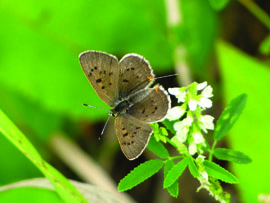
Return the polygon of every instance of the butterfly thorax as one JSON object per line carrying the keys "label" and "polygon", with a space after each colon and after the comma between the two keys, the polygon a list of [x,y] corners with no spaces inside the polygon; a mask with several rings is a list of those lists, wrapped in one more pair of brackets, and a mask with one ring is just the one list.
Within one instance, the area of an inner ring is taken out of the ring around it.
{"label": "butterfly thorax", "polygon": [[117,116],[122,113],[126,112],[126,110],[130,107],[130,103],[126,100],[124,100],[122,101],[116,105],[113,109],[111,109],[110,113],[111,115],[116,117]]}

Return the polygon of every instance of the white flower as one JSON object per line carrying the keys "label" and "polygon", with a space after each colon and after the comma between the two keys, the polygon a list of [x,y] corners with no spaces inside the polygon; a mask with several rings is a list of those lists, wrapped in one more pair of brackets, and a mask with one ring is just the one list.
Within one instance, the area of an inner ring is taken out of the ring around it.
{"label": "white flower", "polygon": [[194,155],[197,151],[197,145],[193,142],[192,144],[191,142],[188,148],[189,153],[192,155]]}
{"label": "white flower", "polygon": [[198,103],[196,100],[192,99],[190,99],[188,103],[189,108],[191,111],[195,111],[197,107]]}
{"label": "white flower", "polygon": [[207,86],[207,82],[206,81],[197,85],[197,90],[201,90],[205,88]]}
{"label": "white flower", "polygon": [[200,120],[199,124],[200,128],[206,133],[207,133],[207,128],[208,130],[212,130],[214,129],[214,125],[213,123],[214,117],[213,117],[209,115],[202,115],[198,117],[199,122]]}
{"label": "white flower", "polygon": [[212,105],[212,101],[210,99],[203,97],[202,96],[198,103],[198,105],[204,108],[210,108]]}
{"label": "white flower", "polygon": [[205,140],[204,139],[201,133],[199,132],[194,132],[192,136],[193,136],[194,142],[196,144],[204,143]]}
{"label": "white flower", "polygon": [[204,97],[209,98],[213,96],[212,92],[213,90],[211,86],[208,86],[202,91],[201,95]]}
{"label": "white flower", "polygon": [[181,129],[182,130],[177,131],[176,136],[175,136],[179,141],[183,143],[184,142],[186,141],[188,132],[189,132],[189,128],[186,126]]}
{"label": "white flower", "polygon": [[183,102],[181,103],[185,102],[186,90],[185,92],[186,88],[169,88],[168,90],[171,95],[176,95],[174,96],[178,99],[178,103]]}
{"label": "white flower", "polygon": [[168,113],[166,118],[168,118],[170,120],[174,120],[178,119],[183,116],[183,115],[186,111],[186,105],[183,104],[182,106],[178,106],[171,108],[169,112]]}
{"label": "white flower", "polygon": [[[204,88],[201,94],[200,96],[199,94],[199,98],[198,105],[199,105],[204,108],[210,108],[212,106],[212,102],[209,98],[213,96],[212,91],[213,90],[211,86],[206,86],[208,87]],[[200,84],[205,84],[203,83],[199,84],[198,87],[199,85],[204,86]]]}

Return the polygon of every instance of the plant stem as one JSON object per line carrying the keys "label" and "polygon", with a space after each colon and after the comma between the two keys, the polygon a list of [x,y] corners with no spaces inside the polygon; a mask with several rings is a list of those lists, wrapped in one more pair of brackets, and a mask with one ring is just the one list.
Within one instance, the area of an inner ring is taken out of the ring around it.
{"label": "plant stem", "polygon": [[213,151],[217,143],[217,141],[215,140],[210,151],[208,160],[211,161],[212,161]]}
{"label": "plant stem", "polygon": [[270,18],[268,14],[267,16],[267,13],[261,9],[258,5],[251,0],[239,0],[239,2],[240,2],[262,23],[270,30]]}
{"label": "plant stem", "polygon": [[176,148],[176,146],[169,138],[165,137],[166,141],[172,145],[172,146]]}

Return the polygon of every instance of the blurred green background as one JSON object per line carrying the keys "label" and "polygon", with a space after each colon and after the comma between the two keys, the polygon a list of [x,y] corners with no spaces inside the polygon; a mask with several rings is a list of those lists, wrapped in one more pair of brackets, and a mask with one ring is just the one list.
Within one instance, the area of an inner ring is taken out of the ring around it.
{"label": "blurred green background", "polygon": [[[256,0],[254,6],[250,0],[243,1],[187,0],[177,1],[180,18],[180,23],[172,27],[168,22],[171,11],[168,7],[168,1],[119,0],[113,1],[100,0],[37,1],[32,0],[20,1],[1,0],[0,7],[0,107],[30,140],[46,160],[56,167],[68,178],[83,181],[57,157],[51,148],[50,141],[56,132],[60,132],[72,139],[101,165],[113,178],[118,183],[129,171],[147,158],[147,154],[132,162],[128,161],[121,152],[112,128],[107,128],[105,136],[98,140],[107,115],[104,111],[83,107],[83,103],[109,109],[98,97],[85,77],[78,60],[78,55],[82,52],[88,50],[104,51],[117,56],[119,59],[127,53],[137,53],[144,56],[151,64],[157,76],[172,74],[179,71],[175,65],[179,61],[189,70],[191,81],[201,82],[206,81],[214,88],[213,107],[210,113],[217,119],[222,110],[232,98],[242,93],[248,93],[247,106],[229,136],[221,145],[241,151],[250,156],[253,161],[250,165],[229,165],[222,163],[240,179],[240,185],[224,185],[225,190],[232,194],[232,202],[258,202],[259,194],[270,194],[269,177],[270,166],[269,161],[270,128],[269,124],[270,74],[270,57],[269,16],[256,17],[255,15],[261,12],[254,9],[257,5],[270,14],[270,1]],[[42,176],[38,170],[12,145],[4,137],[0,135],[0,186],[25,179]],[[214,202],[205,191],[195,193],[198,183],[190,181],[186,178],[180,179],[180,191],[178,199],[167,197],[168,202]],[[128,192],[139,202],[157,202],[157,195],[163,187],[158,176]],[[185,74],[181,74],[178,79],[166,79],[157,81],[167,88],[182,85],[181,77],[185,78]],[[176,53],[177,46],[184,52],[180,55]],[[184,187],[193,182],[189,189]]]}

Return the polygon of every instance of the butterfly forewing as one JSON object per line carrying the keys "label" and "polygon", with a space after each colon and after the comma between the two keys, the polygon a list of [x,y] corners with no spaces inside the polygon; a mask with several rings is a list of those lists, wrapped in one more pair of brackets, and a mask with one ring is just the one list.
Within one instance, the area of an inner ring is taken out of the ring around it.
{"label": "butterfly forewing", "polygon": [[143,57],[136,54],[127,54],[121,59],[120,64],[118,83],[119,99],[125,98],[138,91],[145,88],[147,86],[153,81],[154,75],[149,63]]}
{"label": "butterfly forewing", "polygon": [[117,81],[119,66],[117,58],[113,56],[106,53],[93,51],[87,51],[82,53],[79,57],[80,63],[86,76],[96,92],[101,99],[110,106],[114,106],[115,102],[118,98],[117,94],[117,90],[118,86]]}
{"label": "butterfly forewing", "polygon": [[159,87],[151,88],[147,88],[142,90],[135,94],[130,97],[129,101],[135,104],[127,110],[127,113],[133,116],[139,120],[150,123],[153,122],[157,122],[162,120],[166,117],[167,113],[171,106],[171,103],[170,98],[165,90],[160,86]]}
{"label": "butterfly forewing", "polygon": [[115,124],[114,122],[117,137],[119,141],[119,143],[124,154],[129,160],[132,160],[138,157],[144,150],[147,145],[148,142],[151,134],[153,130],[152,129],[149,125],[136,119],[133,117],[127,114],[120,114],[115,120]]}

